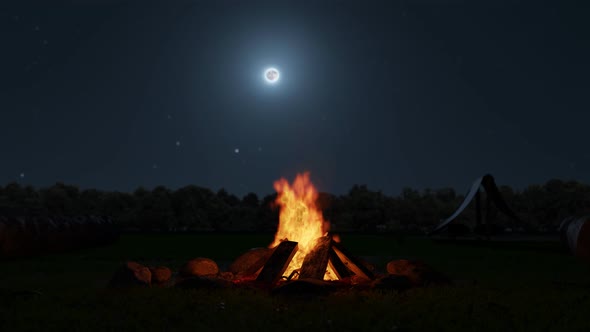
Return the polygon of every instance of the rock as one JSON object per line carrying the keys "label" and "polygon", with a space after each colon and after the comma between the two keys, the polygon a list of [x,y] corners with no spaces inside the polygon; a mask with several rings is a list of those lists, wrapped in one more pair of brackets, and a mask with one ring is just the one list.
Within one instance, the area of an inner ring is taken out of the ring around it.
{"label": "rock", "polygon": [[230,265],[228,270],[234,274],[247,275],[256,273],[266,262],[271,255],[273,250],[269,248],[253,248],[246,252],[240,256]]}
{"label": "rock", "polygon": [[157,267],[150,267],[149,269],[151,273],[151,283],[157,285],[163,285],[170,281],[172,275],[172,271],[167,267],[159,266]]}
{"label": "rock", "polygon": [[219,274],[219,269],[215,261],[207,258],[196,258],[189,261],[180,269],[179,274],[183,277],[198,276],[196,277],[207,276],[213,276]]}
{"label": "rock", "polygon": [[109,284],[112,287],[120,287],[143,286],[150,286],[151,284],[152,275],[150,269],[136,262],[129,261],[119,268],[115,273]]}
{"label": "rock", "polygon": [[190,277],[180,278],[176,280],[175,287],[185,289],[210,289],[229,288],[233,286],[233,283],[227,280],[219,278],[213,277],[202,277],[192,276]]}
{"label": "rock", "polygon": [[413,284],[407,276],[401,275],[391,274],[389,275],[380,277],[374,281],[372,285],[374,289],[393,290],[403,291],[412,288]]}
{"label": "rock", "polygon": [[415,260],[407,260],[404,259],[400,260],[396,260],[390,261],[387,265],[387,272],[392,275],[403,276],[407,277],[413,286],[424,286],[434,284],[450,284],[451,282],[449,278],[438,272],[423,262]]}

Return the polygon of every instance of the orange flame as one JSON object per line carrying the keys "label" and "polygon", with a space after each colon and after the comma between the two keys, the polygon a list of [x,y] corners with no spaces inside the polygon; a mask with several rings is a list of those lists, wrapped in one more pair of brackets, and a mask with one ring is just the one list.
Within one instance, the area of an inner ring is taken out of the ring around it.
{"label": "orange flame", "polygon": [[[326,235],[329,230],[329,222],[325,221],[322,213],[318,208],[316,204],[318,196],[318,192],[310,180],[308,171],[302,174],[297,174],[292,186],[283,178],[274,182],[274,187],[278,194],[276,201],[280,208],[279,226],[273,243],[269,247],[274,247],[280,244],[281,241],[286,240],[298,242],[298,250],[287,268],[285,275],[288,276],[295,270],[300,268],[303,262],[305,255],[312,250],[316,239]],[[335,279],[335,274],[329,266],[327,272],[323,279],[330,280]]]}

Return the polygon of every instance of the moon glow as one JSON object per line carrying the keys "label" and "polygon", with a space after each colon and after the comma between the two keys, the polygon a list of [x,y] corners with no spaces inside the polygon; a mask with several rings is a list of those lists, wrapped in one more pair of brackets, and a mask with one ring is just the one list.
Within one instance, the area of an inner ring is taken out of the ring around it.
{"label": "moon glow", "polygon": [[279,79],[280,75],[278,70],[275,68],[267,68],[264,73],[264,77],[267,83],[271,83],[272,84],[276,83]]}

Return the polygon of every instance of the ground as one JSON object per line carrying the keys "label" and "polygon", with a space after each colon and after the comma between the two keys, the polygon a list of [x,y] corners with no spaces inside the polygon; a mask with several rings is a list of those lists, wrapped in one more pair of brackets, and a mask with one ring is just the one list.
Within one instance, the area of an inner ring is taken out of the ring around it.
{"label": "ground", "polygon": [[123,291],[113,291],[106,288],[107,282],[120,263],[129,259],[152,265],[166,265],[175,270],[189,258],[206,257],[216,259],[222,268],[244,251],[272,243],[272,234],[186,234],[182,235],[124,235],[116,245],[60,255],[50,255],[0,263],[0,331],[29,330],[145,330],[265,331],[269,330],[314,331],[496,331],[590,331],[587,315],[590,310],[590,265],[581,262],[559,250],[559,244],[552,242],[520,242],[497,247],[473,246],[436,243],[426,238],[404,238],[386,235],[341,235],[342,241],[350,251],[375,263],[383,271],[388,260],[402,258],[421,259],[455,280],[455,286],[416,289],[404,292],[356,292],[316,298],[297,299],[272,297],[262,292],[227,290],[138,289]]}

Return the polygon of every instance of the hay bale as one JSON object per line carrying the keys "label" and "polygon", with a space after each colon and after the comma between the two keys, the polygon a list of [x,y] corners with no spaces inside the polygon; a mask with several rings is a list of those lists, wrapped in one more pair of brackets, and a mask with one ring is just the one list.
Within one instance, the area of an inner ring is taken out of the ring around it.
{"label": "hay bale", "polygon": [[64,245],[62,242],[60,231],[60,226],[59,226],[56,218],[48,217],[44,217],[44,221],[47,225],[47,237],[46,241],[47,245],[47,251],[53,253],[62,251]]}
{"label": "hay bale", "polygon": [[45,238],[42,232],[41,227],[39,223],[39,219],[36,217],[32,217],[34,218],[25,219],[25,231],[31,242],[28,249],[28,254],[31,255],[38,254],[46,250]]}
{"label": "hay bale", "polygon": [[561,238],[567,245],[572,254],[584,261],[590,263],[590,217],[587,216],[579,218],[568,218],[562,222],[560,226]]}
{"label": "hay bale", "polygon": [[0,216],[0,257],[4,257],[4,253],[3,250],[4,244],[8,237],[8,233],[7,235],[8,230],[7,219],[3,217]]}
{"label": "hay bale", "polygon": [[54,246],[54,250],[57,252],[62,252],[73,249],[75,245],[73,241],[74,232],[72,226],[70,222],[66,217],[62,216],[56,216],[52,218],[56,226],[54,230],[53,235],[51,241]]}
{"label": "hay bale", "polygon": [[16,218],[8,218],[3,231],[4,235],[4,238],[0,252],[1,257],[11,258],[27,256],[31,253],[31,249],[33,245],[33,235],[27,230],[24,218],[20,217]]}
{"label": "hay bale", "polygon": [[101,219],[101,223],[103,230],[104,239],[103,244],[107,244],[114,243],[119,239],[119,232],[113,220],[109,217],[98,217]]}

